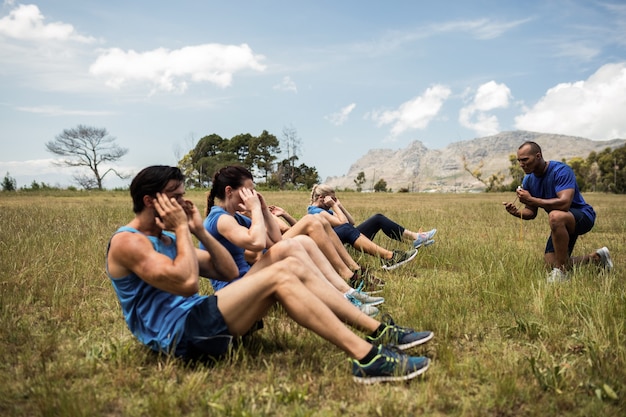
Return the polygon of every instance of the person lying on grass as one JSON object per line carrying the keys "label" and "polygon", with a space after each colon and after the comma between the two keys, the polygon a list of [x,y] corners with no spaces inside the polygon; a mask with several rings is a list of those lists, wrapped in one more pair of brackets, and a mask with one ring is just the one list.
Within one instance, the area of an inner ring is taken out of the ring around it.
{"label": "person lying on grass", "polygon": [[[227,166],[215,173],[212,182],[213,186],[207,196],[206,218],[203,223],[207,231],[228,249],[239,268],[239,276],[243,277],[251,268],[250,264],[256,265],[261,261],[266,250],[284,238],[262,195],[255,191],[252,174],[243,166]],[[306,235],[294,235],[293,239],[298,240],[306,250],[316,274],[324,277],[351,302],[367,315],[374,317],[380,312],[375,306],[384,302],[383,297],[375,297],[353,290],[337,272],[313,240]],[[218,279],[211,279],[215,291],[229,284]],[[249,213],[248,217],[241,213]]]}
{"label": "person lying on grass", "polygon": [[[137,339],[155,351],[193,360],[218,357],[228,351],[233,337],[241,337],[266,315],[273,305],[279,304],[292,319],[342,350],[351,358],[353,379],[362,383],[407,380],[424,373],[430,364],[428,358],[411,356],[385,344],[390,342],[402,350],[423,343],[433,337],[432,332],[416,332],[391,323],[381,324],[375,329],[375,321],[360,312],[324,279],[316,275],[302,254],[306,253],[297,240],[289,239],[280,241],[266,253],[266,266],[249,272],[243,280],[238,280],[211,295],[199,295],[199,276],[214,276],[230,282],[238,277],[238,268],[226,249],[204,230],[199,211],[191,201],[185,199],[184,177],[178,167],[152,166],[144,169],[133,179],[130,188],[135,216],[128,224],[118,229],[109,240],[106,257],[106,272],[119,299],[126,324]],[[371,334],[363,339],[343,324],[347,323]],[[206,250],[195,248],[192,235],[202,242]]]}

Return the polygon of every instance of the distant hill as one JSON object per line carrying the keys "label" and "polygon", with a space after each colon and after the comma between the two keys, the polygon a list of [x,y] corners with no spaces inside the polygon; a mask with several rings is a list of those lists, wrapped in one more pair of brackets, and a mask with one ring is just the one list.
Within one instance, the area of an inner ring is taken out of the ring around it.
{"label": "distant hill", "polygon": [[[407,148],[398,150],[374,149],[369,151],[352,165],[346,175],[327,178],[324,182],[339,189],[356,188],[354,181],[360,171],[365,173],[366,183],[362,186],[363,190],[371,190],[376,182],[381,178],[386,181],[388,188],[397,191],[401,188],[407,188],[411,191],[450,192],[468,192],[484,190],[484,184],[476,180],[463,169],[463,156],[465,156],[469,168],[474,169],[483,161],[482,178],[486,179],[493,173],[502,172],[508,176],[509,156],[516,153],[517,149],[524,141],[531,140],[541,145],[545,160],[570,159],[574,157],[586,158],[592,151],[600,152],[608,147],[614,149],[626,144],[626,139],[615,139],[607,141],[596,141],[579,137],[523,131],[510,131],[491,136],[453,143],[440,150],[430,150],[419,141],[412,142]],[[509,177],[505,182],[511,181]]]}

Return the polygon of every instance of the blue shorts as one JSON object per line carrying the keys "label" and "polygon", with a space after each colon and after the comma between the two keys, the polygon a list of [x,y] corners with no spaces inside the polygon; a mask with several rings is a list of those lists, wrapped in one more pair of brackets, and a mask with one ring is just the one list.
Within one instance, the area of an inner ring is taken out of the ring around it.
{"label": "blue shorts", "polygon": [[216,359],[227,353],[232,343],[233,337],[229,333],[228,328],[220,311],[217,306],[217,296],[211,294],[198,304],[192,307],[187,316],[182,337],[176,348],[175,354],[186,359],[195,360],[205,360],[211,358]]}
{"label": "blue shorts", "polygon": [[[575,229],[574,233],[569,235],[568,251],[568,255],[571,256],[578,236],[582,235],[588,232],[592,229],[594,225],[594,221],[585,215],[582,210],[570,208],[569,212],[573,214],[575,219]],[[555,251],[552,240],[552,236],[550,236],[547,241],[545,251],[545,253],[554,253]]]}
{"label": "blue shorts", "polygon": [[347,244],[353,245],[356,240],[360,237],[361,233],[358,229],[349,223],[345,223],[338,226],[332,227],[337,234],[342,243]]}

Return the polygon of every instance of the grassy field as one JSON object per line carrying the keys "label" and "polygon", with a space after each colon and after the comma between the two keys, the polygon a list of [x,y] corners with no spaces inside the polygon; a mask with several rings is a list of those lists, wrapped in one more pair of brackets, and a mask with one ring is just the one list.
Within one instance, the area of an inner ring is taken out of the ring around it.
{"label": "grassy field", "polygon": [[[4,416],[322,416],[409,416],[413,415],[504,416],[623,416],[626,412],[626,275],[624,271],[626,244],[626,196],[586,194],[600,216],[593,230],[578,240],[575,254],[587,253],[605,245],[610,248],[616,268],[610,275],[588,265],[573,272],[571,282],[555,285],[546,283],[542,254],[548,232],[545,212],[534,221],[522,223],[506,213],[500,202],[513,199],[513,194],[374,194],[338,193],[342,201],[360,221],[379,211],[412,229],[437,227],[436,244],[421,251],[412,263],[391,272],[378,271],[387,282],[383,309],[403,325],[435,331],[435,340],[412,352],[432,357],[432,366],[423,378],[406,383],[363,387],[352,382],[347,357],[336,348],[291,322],[279,307],[272,311],[263,329],[227,359],[212,366],[191,367],[175,359],[154,355],[133,339],[125,325],[114,292],[104,270],[105,248],[112,232],[132,218],[130,197],[124,192],[44,194],[0,192],[0,414]],[[265,198],[301,218],[308,201],[308,193],[266,192]],[[204,193],[190,192],[187,196],[204,210]],[[375,239],[387,248],[405,247],[380,235]],[[359,263],[377,267],[375,258],[359,256]],[[210,293],[210,285],[204,281],[201,292]]]}

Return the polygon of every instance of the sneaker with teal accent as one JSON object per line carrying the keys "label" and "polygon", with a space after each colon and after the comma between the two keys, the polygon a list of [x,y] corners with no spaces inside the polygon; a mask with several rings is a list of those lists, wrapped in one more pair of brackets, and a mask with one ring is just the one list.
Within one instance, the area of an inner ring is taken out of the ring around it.
{"label": "sneaker with teal accent", "polygon": [[364,304],[360,301],[354,297],[348,294],[347,293],[346,297],[348,301],[349,301],[360,310],[365,314],[371,317],[374,317],[379,314],[379,309],[374,306],[370,304]]}
{"label": "sneaker with teal accent", "polygon": [[352,297],[364,304],[375,306],[382,304],[386,300],[382,297],[372,296],[366,293],[362,292],[358,290],[354,290],[354,291],[346,294],[346,297]]}
{"label": "sneaker with teal accent", "polygon": [[393,253],[392,258],[384,260],[382,267],[382,269],[387,270],[391,270],[395,269],[404,264],[414,259],[417,254],[417,249],[412,249],[408,251],[404,251],[394,250]]}
{"label": "sneaker with teal accent", "polygon": [[403,350],[425,343],[432,339],[435,334],[431,331],[416,331],[410,328],[402,327],[395,324],[395,323],[389,314],[385,314],[382,318],[381,323],[385,325],[384,329],[379,334],[366,336],[366,340],[374,345],[382,345],[391,344]]}
{"label": "sneaker with teal accent", "polygon": [[425,357],[415,357],[407,355],[391,346],[378,346],[378,353],[373,360],[365,364],[360,363],[358,360],[352,360],[352,365],[353,381],[364,384],[371,384],[380,382],[403,381],[412,379],[425,372],[429,366],[429,359]]}
{"label": "sneaker with teal accent", "polygon": [[437,229],[433,229],[427,232],[419,232],[418,235],[417,239],[413,241],[413,246],[417,249],[423,246],[425,247],[430,245],[434,243],[434,242],[433,238],[437,231]]}
{"label": "sneaker with teal accent", "polygon": [[614,265],[613,264],[609,251],[607,247],[603,247],[597,250],[596,251],[596,255],[597,253],[600,258],[600,266],[607,270],[607,271],[611,271],[612,270]]}

